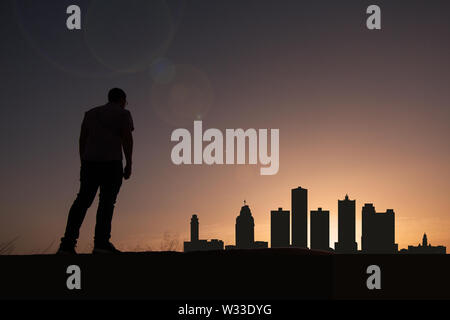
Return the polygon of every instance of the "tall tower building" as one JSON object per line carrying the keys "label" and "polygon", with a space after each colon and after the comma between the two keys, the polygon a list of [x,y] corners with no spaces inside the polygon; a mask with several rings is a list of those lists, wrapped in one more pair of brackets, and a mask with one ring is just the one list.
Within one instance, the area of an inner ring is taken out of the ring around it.
{"label": "tall tower building", "polygon": [[271,248],[282,247],[290,247],[290,214],[288,210],[283,210],[282,208],[278,208],[278,210],[271,210]]}
{"label": "tall tower building", "polygon": [[357,250],[357,244],[355,240],[355,223],[356,201],[349,199],[348,195],[346,195],[344,200],[338,200],[338,242],[335,243],[335,248],[336,252],[343,253],[355,253]]}
{"label": "tall tower building", "polygon": [[308,226],[308,222],[307,218],[308,214],[307,201],[307,189],[299,187],[291,190],[291,202],[292,224],[291,223],[292,231],[292,246],[294,247],[307,248],[307,244],[308,234],[307,230]]}
{"label": "tall tower building", "polygon": [[329,241],[329,211],[318,208],[318,211],[311,211],[311,249],[320,250],[330,250]]}
{"label": "tall tower building", "polygon": [[191,226],[191,242],[195,242],[199,241],[199,222],[198,218],[196,214],[192,215],[190,224]]}
{"label": "tall tower building", "polygon": [[398,249],[398,245],[395,242],[395,217],[394,210],[389,209],[385,212],[377,213],[373,204],[365,204],[362,210],[362,234],[361,241],[362,251],[365,253],[397,253]]}
{"label": "tall tower building", "polygon": [[244,201],[244,206],[241,207],[240,215],[236,219],[236,248],[241,249],[246,249],[254,247],[254,220],[252,216],[248,204],[247,206]]}

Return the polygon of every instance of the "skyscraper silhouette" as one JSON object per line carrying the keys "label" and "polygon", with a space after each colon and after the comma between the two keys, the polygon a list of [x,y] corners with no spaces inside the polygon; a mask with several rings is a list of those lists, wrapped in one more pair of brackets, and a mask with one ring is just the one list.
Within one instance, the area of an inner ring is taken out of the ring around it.
{"label": "skyscraper silhouette", "polygon": [[362,238],[361,244],[363,253],[397,253],[398,249],[398,245],[395,242],[395,215],[393,210],[389,209],[383,213],[377,213],[373,204],[365,204],[362,210]]}
{"label": "skyscraper silhouette", "polygon": [[244,204],[241,208],[239,216],[237,216],[236,221],[236,248],[241,249],[246,249],[254,247],[254,220],[252,216],[248,205]]}
{"label": "skyscraper silhouette", "polygon": [[282,210],[282,208],[278,208],[278,210],[271,210],[271,248],[282,247],[290,247],[290,214],[288,210]]}
{"label": "skyscraper silhouette", "polygon": [[347,194],[344,200],[338,200],[338,242],[335,243],[335,248],[336,252],[343,253],[355,253],[357,250],[357,244],[355,240],[355,213],[356,209],[355,200],[350,200]]}
{"label": "skyscraper silhouette", "polygon": [[308,234],[307,230],[308,224],[307,215],[308,217],[307,198],[307,189],[299,187],[291,190],[291,197],[292,229],[292,246],[297,247],[303,248],[307,248],[307,242]]}
{"label": "skyscraper silhouette", "polygon": [[311,249],[320,250],[330,250],[329,243],[329,211],[323,210],[319,207],[317,211],[311,211]]}

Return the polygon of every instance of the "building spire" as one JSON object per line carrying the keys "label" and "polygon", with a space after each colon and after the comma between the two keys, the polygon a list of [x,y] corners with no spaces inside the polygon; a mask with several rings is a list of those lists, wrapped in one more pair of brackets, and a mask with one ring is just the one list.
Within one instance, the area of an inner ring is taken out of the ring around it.
{"label": "building spire", "polygon": [[428,243],[426,233],[424,233],[422,244],[422,246],[426,247],[427,245],[428,247]]}

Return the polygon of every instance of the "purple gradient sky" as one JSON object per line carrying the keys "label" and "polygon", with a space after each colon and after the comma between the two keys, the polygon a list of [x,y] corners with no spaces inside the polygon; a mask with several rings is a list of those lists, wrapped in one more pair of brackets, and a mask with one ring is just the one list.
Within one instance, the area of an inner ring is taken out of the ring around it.
{"label": "purple gradient sky", "polygon": [[[450,175],[449,170],[450,102],[450,38],[449,3],[444,1],[377,1],[382,10],[382,31],[370,31],[365,28],[365,8],[371,3],[364,1],[167,1],[97,1],[61,1],[3,1],[0,5],[3,46],[0,55],[3,100],[1,114],[0,243],[18,237],[16,253],[40,252],[62,236],[68,211],[77,191],[79,170],[77,142],[83,111],[105,102],[107,90],[116,85],[126,90],[136,127],[133,177],[122,186],[113,223],[113,242],[127,250],[151,248],[158,251],[165,233],[181,241],[189,239],[189,216],[199,214],[201,238],[219,238],[230,244],[234,243],[234,222],[244,199],[248,201],[256,222],[255,235],[258,240],[270,241],[270,210],[282,207],[290,209],[290,189],[299,186],[309,189],[309,211],[321,207],[331,211],[331,246],[337,239],[337,201],[347,194],[357,201],[357,239],[359,243],[361,207],[371,201],[380,212],[392,207],[396,213],[396,238],[400,248],[419,242],[425,231],[431,244],[450,246]],[[204,128],[280,128],[280,170],[276,176],[259,176],[259,166],[174,166],[170,159],[170,134],[176,128],[185,127],[192,131],[193,119],[202,119]],[[65,8],[70,4],[80,4],[83,14],[83,31],[69,32],[65,27]],[[96,202],[81,231],[79,251],[88,251],[92,239]],[[156,84],[151,63],[160,56],[172,66],[162,74],[165,84]]]}

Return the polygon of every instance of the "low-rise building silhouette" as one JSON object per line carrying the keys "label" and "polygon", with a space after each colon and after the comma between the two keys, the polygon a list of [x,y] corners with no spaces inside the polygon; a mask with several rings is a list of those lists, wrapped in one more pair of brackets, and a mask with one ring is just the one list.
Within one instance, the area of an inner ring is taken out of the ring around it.
{"label": "low-rise building silhouette", "polygon": [[268,248],[268,242],[264,241],[255,241],[254,244],[253,248],[257,249],[260,248],[258,249]]}
{"label": "low-rise building silhouette", "polygon": [[278,210],[271,210],[271,248],[282,247],[290,247],[290,214],[288,210],[283,210],[282,208],[278,208]]}
{"label": "low-rise building silhouette", "polygon": [[311,210],[311,249],[318,250],[327,250],[327,251],[331,250],[329,244],[329,211],[318,208],[318,210]]}
{"label": "low-rise building silhouette", "polygon": [[395,217],[394,210],[389,209],[385,212],[377,213],[373,204],[369,203],[362,208],[362,231],[361,244],[363,253],[384,253],[389,254],[398,252],[398,246],[395,242]]}
{"label": "low-rise building silhouette", "polygon": [[341,253],[357,253],[357,244],[355,240],[355,224],[356,202],[355,200],[350,200],[347,194],[344,200],[338,200],[338,242],[335,242],[335,248],[336,252]]}
{"label": "low-rise building silhouette", "polygon": [[422,244],[419,243],[418,246],[408,246],[408,248],[407,253],[416,254],[446,254],[446,247],[444,246],[432,246],[432,245],[428,243],[428,240],[426,234],[423,234]]}
{"label": "low-rise building silhouette", "polygon": [[[268,248],[268,242],[262,241],[255,241],[252,247],[252,249],[257,249]],[[233,245],[226,245],[225,248],[225,250],[230,250],[241,249],[243,248],[238,248],[237,246]]]}
{"label": "low-rise building silhouette", "polygon": [[214,239],[210,241],[204,240],[199,240],[199,223],[198,218],[196,214],[193,214],[191,220],[191,241],[187,242],[184,242],[184,252],[198,251],[219,250],[224,250],[224,244],[222,240]]}

